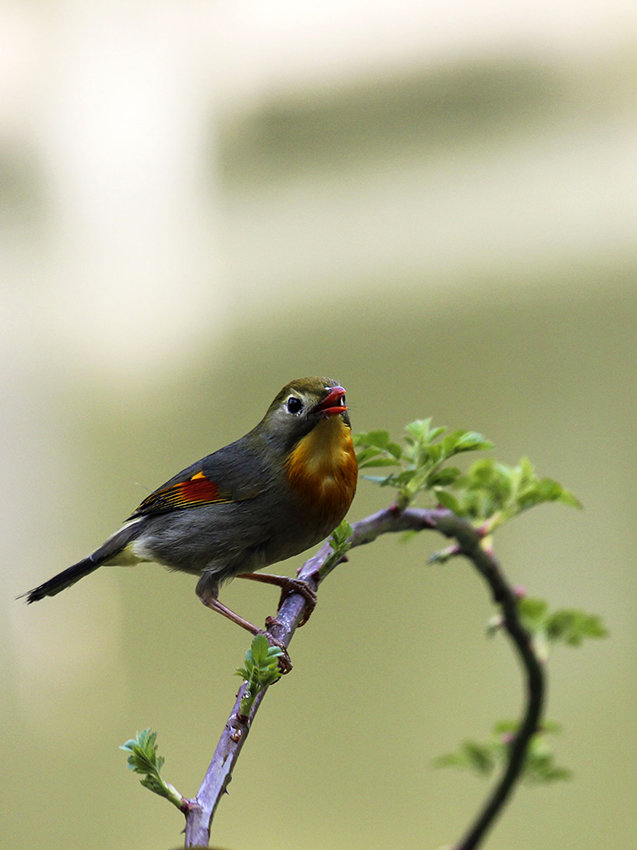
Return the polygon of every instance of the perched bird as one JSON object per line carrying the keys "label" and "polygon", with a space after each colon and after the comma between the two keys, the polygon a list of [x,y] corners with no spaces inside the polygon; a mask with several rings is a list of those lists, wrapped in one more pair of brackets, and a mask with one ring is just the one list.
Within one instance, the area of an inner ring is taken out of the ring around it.
{"label": "perched bird", "polygon": [[199,576],[196,592],[203,603],[255,634],[261,630],[217,600],[220,584],[237,575],[277,585],[285,592],[302,591],[311,606],[313,593],[307,586],[283,576],[253,575],[255,571],[299,553],[326,538],[345,516],[354,497],[358,473],[344,388],[329,378],[311,377],[292,381],[278,393],[261,421],[247,435],[192,464],[145,498],[123,526],[92,554],[25,594],[28,603],[55,595],[103,565],[127,566],[150,561]]}

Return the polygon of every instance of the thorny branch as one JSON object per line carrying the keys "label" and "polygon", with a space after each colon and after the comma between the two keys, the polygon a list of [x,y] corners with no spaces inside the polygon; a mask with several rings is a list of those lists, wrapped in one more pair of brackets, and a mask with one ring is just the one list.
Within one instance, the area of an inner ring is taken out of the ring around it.
{"label": "thorny branch", "polygon": [[[494,601],[501,609],[504,629],[510,638],[523,668],[526,681],[526,699],[518,733],[512,742],[505,770],[462,840],[455,846],[454,850],[474,850],[480,843],[502,809],[521,774],[528,746],[540,723],[544,699],[545,681],[543,666],[535,654],[530,638],[519,619],[515,593],[506,580],[494,555],[486,545],[481,532],[449,511],[441,509],[428,510],[410,507],[401,511],[393,505],[353,524],[350,540],[352,548],[372,541],[382,534],[412,530],[436,530],[455,541],[454,552],[466,556],[488,584]],[[185,847],[208,846],[211,822],[218,804],[230,781],[234,767],[266,691],[260,693],[248,718],[240,717],[239,708],[243,691],[242,685],[196,798],[187,802]],[[282,601],[275,619],[270,621],[268,632],[284,645],[288,645],[304,615],[305,599],[300,593],[293,593]],[[298,572],[299,579],[305,580],[314,590],[345,557],[339,560],[331,559],[332,549],[328,540],[317,553],[305,562]]]}

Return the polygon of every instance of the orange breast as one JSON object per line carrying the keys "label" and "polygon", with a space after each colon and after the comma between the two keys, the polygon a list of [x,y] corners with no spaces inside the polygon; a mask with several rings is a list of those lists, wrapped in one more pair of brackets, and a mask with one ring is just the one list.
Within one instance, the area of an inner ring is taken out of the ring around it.
{"label": "orange breast", "polygon": [[350,430],[338,415],[323,420],[295,446],[287,461],[289,482],[292,489],[310,512],[322,523],[335,527],[345,516],[355,494],[358,474],[358,468]]}

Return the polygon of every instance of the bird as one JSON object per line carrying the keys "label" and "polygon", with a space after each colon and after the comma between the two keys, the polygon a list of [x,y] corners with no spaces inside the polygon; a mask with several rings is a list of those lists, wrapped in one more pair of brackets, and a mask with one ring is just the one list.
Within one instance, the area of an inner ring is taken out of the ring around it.
{"label": "bird", "polygon": [[358,469],[344,387],[331,378],[307,377],[290,381],[278,392],[261,421],[245,435],[187,467],[149,494],[116,532],[88,556],[23,595],[29,604],[55,595],[104,565],[130,566],[147,561],[198,576],[196,593],[202,603],[255,635],[263,631],[218,600],[220,586],[231,578],[240,577],[277,585],[283,593],[301,592],[306,600],[306,621],[316,601],[315,592],[305,583],[286,577],[254,572],[298,554],[319,543],[332,532],[348,512],[356,490]]}

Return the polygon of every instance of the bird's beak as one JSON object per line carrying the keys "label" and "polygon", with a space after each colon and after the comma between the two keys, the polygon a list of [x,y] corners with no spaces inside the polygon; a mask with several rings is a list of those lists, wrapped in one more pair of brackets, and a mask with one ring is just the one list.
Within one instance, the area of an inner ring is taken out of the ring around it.
{"label": "bird's beak", "polygon": [[335,387],[326,387],[328,393],[323,400],[314,406],[311,411],[312,413],[321,414],[324,416],[329,417],[345,412],[347,409],[345,402],[345,389],[339,385]]}

